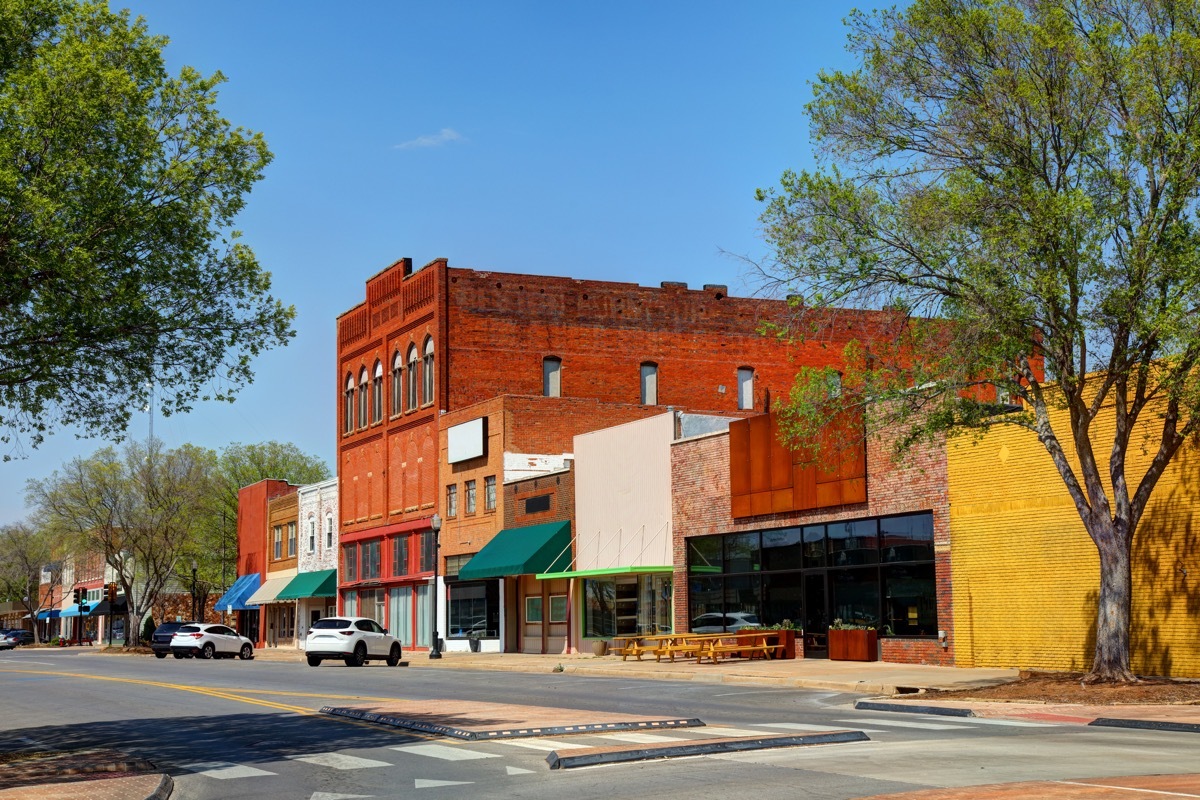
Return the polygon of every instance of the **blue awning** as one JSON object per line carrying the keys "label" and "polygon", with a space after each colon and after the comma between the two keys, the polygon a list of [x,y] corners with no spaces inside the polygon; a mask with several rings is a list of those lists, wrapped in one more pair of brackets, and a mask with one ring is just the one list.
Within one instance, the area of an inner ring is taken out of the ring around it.
{"label": "blue awning", "polygon": [[245,610],[257,610],[259,606],[247,604],[246,599],[259,588],[261,578],[258,573],[252,573],[238,578],[225,594],[218,599],[214,607],[216,611],[223,612]]}
{"label": "blue awning", "polygon": [[61,610],[60,616],[64,618],[81,616],[78,604],[73,604]]}
{"label": "blue awning", "polygon": [[44,621],[50,619],[56,619],[60,617],[61,613],[60,609],[51,609],[53,610],[40,611],[37,616],[38,621]]}

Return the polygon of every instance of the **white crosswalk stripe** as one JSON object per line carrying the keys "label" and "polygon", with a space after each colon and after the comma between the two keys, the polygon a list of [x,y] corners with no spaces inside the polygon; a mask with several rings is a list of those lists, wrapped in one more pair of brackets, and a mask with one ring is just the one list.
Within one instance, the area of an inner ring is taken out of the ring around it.
{"label": "white crosswalk stripe", "polygon": [[656,734],[632,733],[615,733],[598,735],[598,738],[619,742],[641,744],[648,744],[674,742],[688,741],[690,737],[678,736],[668,736]]}
{"label": "white crosswalk stripe", "polygon": [[706,726],[704,727],[691,727],[683,729],[690,733],[705,736],[732,738],[738,737],[757,736],[768,735],[768,731],[716,726]]}
{"label": "white crosswalk stripe", "polygon": [[557,750],[576,749],[588,747],[589,745],[576,742],[570,742],[548,739],[514,739],[492,740],[497,743],[548,752]]}
{"label": "white crosswalk stripe", "polygon": [[851,726],[864,723],[872,725],[876,725],[886,728],[892,727],[920,729],[925,730],[960,730],[969,729],[969,726],[962,725],[918,722],[913,721],[876,718],[861,718],[853,720],[836,720],[836,722],[843,723]]}
{"label": "white crosswalk stripe", "polygon": [[182,765],[183,769],[212,778],[224,780],[251,777],[272,776],[277,774],[265,770],[229,762],[217,762],[204,762]]}
{"label": "white crosswalk stripe", "polygon": [[[840,726],[792,723],[761,723],[763,727],[773,728],[785,730],[823,732],[846,730],[850,726]],[[857,730],[867,733],[881,733],[881,730],[861,728],[857,726],[853,726],[852,730]]]}
{"label": "white crosswalk stripe", "polygon": [[333,752],[328,753],[288,757],[294,760],[340,770],[351,770],[356,769],[393,766],[387,762]]}
{"label": "white crosswalk stripe", "polygon": [[482,752],[459,747],[436,744],[419,744],[413,745],[400,746],[389,748],[396,751],[435,758],[450,761],[460,761],[502,757],[497,754]]}
{"label": "white crosswalk stripe", "polygon": [[1057,724],[1053,723],[991,718],[985,718],[973,717],[971,718],[961,718],[963,722],[973,725],[988,725],[1018,727],[1061,727]]}

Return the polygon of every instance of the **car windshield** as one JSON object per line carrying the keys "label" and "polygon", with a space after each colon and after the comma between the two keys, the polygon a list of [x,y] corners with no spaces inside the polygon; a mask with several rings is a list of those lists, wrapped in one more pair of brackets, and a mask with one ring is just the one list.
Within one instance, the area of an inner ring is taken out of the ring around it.
{"label": "car windshield", "polygon": [[198,632],[202,629],[197,625],[184,625],[178,629],[177,633],[191,633]]}
{"label": "car windshield", "polygon": [[315,630],[324,629],[339,629],[351,626],[349,620],[334,618],[329,619],[321,619],[312,624],[311,629]]}

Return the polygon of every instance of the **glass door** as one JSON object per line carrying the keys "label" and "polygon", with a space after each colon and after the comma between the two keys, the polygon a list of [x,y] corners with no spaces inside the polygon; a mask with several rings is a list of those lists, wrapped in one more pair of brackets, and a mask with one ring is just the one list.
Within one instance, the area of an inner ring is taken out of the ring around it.
{"label": "glass door", "polygon": [[827,643],[828,617],[825,572],[804,574],[804,632],[805,644],[804,653],[805,657],[827,657],[828,653]]}

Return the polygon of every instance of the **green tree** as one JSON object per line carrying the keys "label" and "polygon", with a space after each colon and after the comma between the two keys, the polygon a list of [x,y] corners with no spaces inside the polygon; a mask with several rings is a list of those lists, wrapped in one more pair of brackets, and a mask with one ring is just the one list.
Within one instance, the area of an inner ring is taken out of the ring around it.
{"label": "green tree", "polygon": [[[71,545],[74,552],[102,555],[126,597],[132,624],[127,621],[125,631],[140,632],[155,603],[163,592],[187,590],[187,583],[179,580],[184,571],[181,562],[200,533],[215,473],[216,453],[190,445],[167,450],[156,439],[146,443],[129,443],[120,451],[108,446],[86,458],[75,458],[46,479],[28,481],[27,497],[45,529]],[[136,643],[131,635],[125,644]]]}
{"label": "green tree", "polygon": [[[764,233],[774,253],[762,272],[798,295],[797,335],[816,338],[836,306],[889,309],[894,323],[883,336],[856,343],[846,354],[846,387],[871,402],[876,419],[904,426],[906,445],[942,433],[1009,423],[1033,430],[1055,465],[1100,556],[1095,648],[1089,681],[1130,681],[1131,550],[1144,510],[1164,469],[1200,423],[1200,232],[1195,219],[1200,186],[1200,11],[1193,0],[916,0],[908,7],[849,17],[849,46],[858,68],[819,75],[808,111],[823,161],[815,171],[785,173],[779,188],[762,191]],[[826,415],[828,370],[803,371],[789,404],[794,434],[811,429]],[[1127,474],[1127,454],[1143,447],[1153,456],[1147,469]],[[1102,438],[1092,424],[1106,406],[1115,417],[1115,436]],[[998,415],[995,402],[1019,397],[1023,411]],[[1054,427],[1049,411],[1065,406],[1070,425]]]}
{"label": "green tree", "polygon": [[[36,620],[39,612],[50,608],[54,591],[62,582],[61,560],[66,554],[60,544],[45,530],[27,522],[18,522],[0,527],[0,596],[24,606],[31,620]],[[32,629],[38,630],[36,623]]]}
{"label": "green tree", "polygon": [[220,72],[206,78],[190,67],[171,77],[162,62],[166,38],[149,35],[143,22],[101,4],[67,0],[0,0],[0,289],[0,442],[29,441],[35,448],[54,427],[73,423],[89,434],[121,435],[133,411],[146,405],[152,381],[164,415],[188,410],[197,399],[230,400],[251,378],[251,360],[262,351],[288,342],[295,311],[270,296],[270,278],[231,225],[272,156],[260,134],[231,126],[215,108]]}
{"label": "green tree", "polygon": [[236,575],[238,495],[239,489],[265,479],[280,479],[298,485],[321,482],[331,477],[332,473],[325,462],[300,450],[294,443],[269,441],[255,444],[232,443],[221,450],[217,460],[201,533],[187,554],[188,567],[192,558],[196,560],[200,602],[206,602],[207,595],[215,588],[225,589]]}

